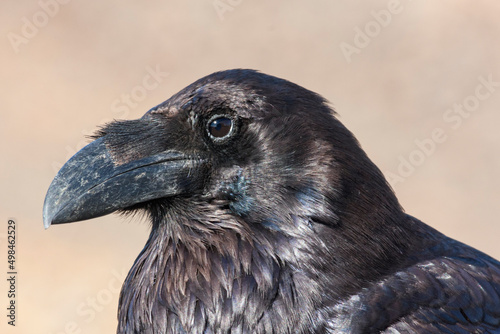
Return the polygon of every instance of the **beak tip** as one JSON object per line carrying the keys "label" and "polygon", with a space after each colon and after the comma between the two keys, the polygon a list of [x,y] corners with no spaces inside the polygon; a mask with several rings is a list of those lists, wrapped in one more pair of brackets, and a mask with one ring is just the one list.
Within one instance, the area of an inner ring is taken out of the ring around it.
{"label": "beak tip", "polygon": [[44,205],[43,214],[43,224],[45,229],[47,229],[51,226],[53,219],[53,215],[50,215],[48,211],[49,211],[49,207],[46,205]]}

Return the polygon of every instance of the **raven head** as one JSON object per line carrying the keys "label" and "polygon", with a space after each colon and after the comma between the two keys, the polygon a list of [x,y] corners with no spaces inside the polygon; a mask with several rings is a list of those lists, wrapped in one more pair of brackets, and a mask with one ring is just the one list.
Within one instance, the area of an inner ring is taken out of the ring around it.
{"label": "raven head", "polygon": [[[76,154],[62,167],[49,188],[44,205],[44,226],[90,219],[117,211],[144,210],[152,219],[152,233],[145,249],[136,262],[122,291],[123,321],[133,327],[134,316],[127,305],[136,303],[138,293],[127,295],[126,290],[142,290],[142,303],[149,304],[148,314],[155,313],[155,307],[167,305],[176,320],[168,320],[169,324],[179,322],[185,330],[191,321],[186,312],[201,307],[209,308],[232,297],[232,314],[241,313],[230,319],[245,319],[246,323],[256,323],[263,315],[235,311],[235,294],[244,294],[242,285],[247,284],[248,293],[258,291],[264,309],[279,300],[282,306],[299,304],[304,314],[276,310],[276,317],[288,316],[289,329],[311,316],[309,312],[320,299],[334,300],[347,295],[364,284],[370,277],[383,274],[402,258],[409,239],[404,229],[405,216],[381,173],[366,156],[351,133],[335,118],[334,113],[320,96],[288,81],[249,70],[231,70],[212,74],[195,82],[148,112],[138,120],[116,121],[105,126],[97,133],[95,140]],[[149,270],[154,277],[147,281],[159,291],[155,296],[137,286],[134,280]],[[186,306],[181,310],[189,289],[204,306]],[[149,321],[145,314],[141,323]],[[160,257],[153,252],[165,252]]]}
{"label": "raven head", "polygon": [[68,223],[97,217],[121,210],[161,207],[163,212],[175,207],[178,199],[186,205],[181,207],[185,212],[195,211],[200,201],[216,204],[227,209],[229,214],[244,218],[248,222],[275,231],[282,231],[290,228],[285,216],[290,214],[306,217],[313,221],[331,225],[342,223],[340,216],[349,214],[349,201],[357,197],[357,206],[367,206],[376,201],[379,206],[398,211],[399,206],[381,174],[360,148],[352,134],[334,117],[333,112],[320,96],[288,81],[249,70],[231,70],[212,74],[193,83],[163,103],[150,110],[140,119],[129,121],[116,121],[105,126],[94,136],[96,140],[84,148],[69,160],[54,179],[47,194],[44,206],[44,222],[46,229],[52,224]]}

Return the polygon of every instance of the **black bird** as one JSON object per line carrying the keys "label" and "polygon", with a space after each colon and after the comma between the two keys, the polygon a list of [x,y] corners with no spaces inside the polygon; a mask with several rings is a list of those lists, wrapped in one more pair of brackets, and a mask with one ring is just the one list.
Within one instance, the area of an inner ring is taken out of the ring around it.
{"label": "black bird", "polygon": [[337,120],[333,111],[322,97],[291,82],[251,70],[238,69],[214,73],[195,82],[136,120],[114,121],[97,131],[94,141],[80,151],[63,166],[49,188],[44,206],[44,226],[85,220],[115,212],[145,212],[151,220],[151,235],[124,282],[120,297],[117,333],[500,333],[500,262],[474,249],[447,237],[404,212],[381,172],[368,158],[352,134]]}

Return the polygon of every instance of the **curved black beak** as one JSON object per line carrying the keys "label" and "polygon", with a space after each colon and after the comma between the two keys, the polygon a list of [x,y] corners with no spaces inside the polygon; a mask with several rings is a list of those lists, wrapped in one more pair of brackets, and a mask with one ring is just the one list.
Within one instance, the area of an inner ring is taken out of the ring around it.
{"label": "curved black beak", "polygon": [[102,137],[94,141],[75,154],[60,170],[50,185],[44,202],[43,215],[44,227],[48,228],[51,224],[58,224],[67,223],[99,217],[130,206],[155,199],[177,195],[190,191],[199,186],[200,179],[195,171],[202,161],[198,159],[193,159],[180,152],[172,151],[167,151],[122,164],[116,163],[111,156]]}

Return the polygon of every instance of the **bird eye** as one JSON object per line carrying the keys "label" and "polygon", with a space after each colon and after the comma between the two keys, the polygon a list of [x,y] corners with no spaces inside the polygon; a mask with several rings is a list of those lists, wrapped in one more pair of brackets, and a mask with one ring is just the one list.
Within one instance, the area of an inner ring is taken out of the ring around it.
{"label": "bird eye", "polygon": [[219,117],[214,119],[209,123],[209,124],[208,128],[210,135],[216,138],[222,138],[227,136],[231,131],[233,124],[233,123],[232,119],[225,117]]}

